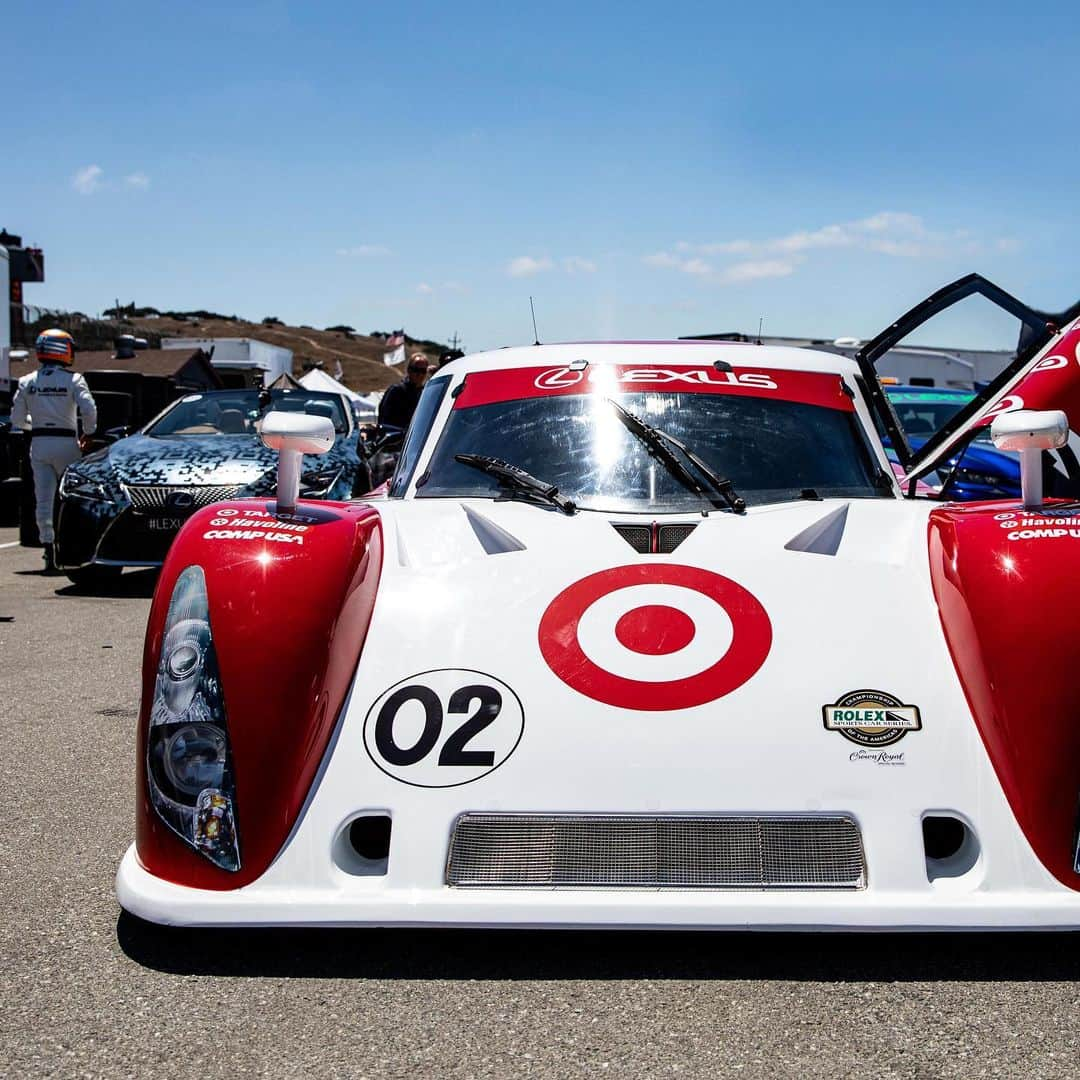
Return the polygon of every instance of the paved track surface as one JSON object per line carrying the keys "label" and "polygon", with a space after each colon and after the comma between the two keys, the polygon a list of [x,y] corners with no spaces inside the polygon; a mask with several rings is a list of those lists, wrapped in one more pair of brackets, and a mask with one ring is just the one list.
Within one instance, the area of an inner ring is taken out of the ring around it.
{"label": "paved track surface", "polygon": [[[127,573],[108,596],[94,596],[37,573],[39,552],[0,547],[0,737],[4,778],[0,831],[0,1074],[5,1076],[324,1077],[680,1076],[1071,1077],[1080,1075],[1080,937],[1057,935],[841,936],[479,932],[167,931],[120,914],[113,895],[113,873],[132,833],[133,732],[141,641],[154,575]],[[0,545],[16,539],[14,529],[0,527]]]}

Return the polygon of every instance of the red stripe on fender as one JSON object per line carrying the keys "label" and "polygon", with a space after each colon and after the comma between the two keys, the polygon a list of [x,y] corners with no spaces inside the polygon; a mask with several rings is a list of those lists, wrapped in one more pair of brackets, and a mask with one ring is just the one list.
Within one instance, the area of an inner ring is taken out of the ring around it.
{"label": "red stripe on fender", "polygon": [[[276,531],[266,501],[249,500],[216,504],[192,516],[174,541],[158,582],[150,614],[144,651],[139,731],[136,848],[141,865],[158,877],[188,886],[220,890],[238,888],[260,877],[281,850],[303,807],[348,693],[371,619],[382,562],[382,535],[378,512],[364,504],[299,503],[290,532]],[[187,846],[159,820],[149,801],[146,774],[147,727],[166,615],[177,575],[193,563],[203,567],[207,585],[211,630],[219,664],[236,780],[241,869],[235,873],[222,870]],[[308,521],[302,533],[296,523]]]}
{"label": "red stripe on fender", "polygon": [[1080,604],[1080,511],[1064,511],[1069,517],[1027,515],[1012,502],[935,510],[929,520],[929,548],[932,583],[948,645],[978,729],[1016,819],[1039,859],[1065,885],[1080,890],[1080,877],[1073,870],[1080,779],[1080,641],[1070,628],[1070,617]]}
{"label": "red stripe on fender", "polygon": [[459,409],[528,398],[592,394],[607,396],[636,392],[734,394],[792,401],[845,411],[854,411],[853,400],[844,392],[841,378],[838,374],[739,367],[731,371],[720,371],[710,366],[638,364],[634,365],[597,364],[580,369],[564,367],[530,367],[468,373],[462,392],[455,399],[454,408]]}

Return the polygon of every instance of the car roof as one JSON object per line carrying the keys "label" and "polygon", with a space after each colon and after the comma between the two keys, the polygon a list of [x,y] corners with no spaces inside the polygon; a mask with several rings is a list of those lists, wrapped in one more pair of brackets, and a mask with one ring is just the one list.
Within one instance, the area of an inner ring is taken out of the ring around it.
{"label": "car roof", "polygon": [[584,360],[591,364],[613,364],[710,365],[719,360],[729,363],[734,367],[764,368],[831,373],[855,377],[859,370],[857,364],[846,356],[803,348],[710,341],[633,341],[571,342],[546,345],[516,346],[472,354],[457,360],[447,367],[448,375],[466,374],[470,372],[519,368],[568,366],[571,362]]}

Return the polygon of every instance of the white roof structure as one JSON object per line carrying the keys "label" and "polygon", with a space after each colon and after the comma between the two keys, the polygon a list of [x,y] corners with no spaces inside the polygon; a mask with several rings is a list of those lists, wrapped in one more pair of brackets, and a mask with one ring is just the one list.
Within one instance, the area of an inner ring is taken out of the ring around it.
{"label": "white roof structure", "polygon": [[351,401],[361,400],[361,395],[353,391],[321,369],[313,368],[302,375],[299,380],[301,385],[310,390],[340,394]]}

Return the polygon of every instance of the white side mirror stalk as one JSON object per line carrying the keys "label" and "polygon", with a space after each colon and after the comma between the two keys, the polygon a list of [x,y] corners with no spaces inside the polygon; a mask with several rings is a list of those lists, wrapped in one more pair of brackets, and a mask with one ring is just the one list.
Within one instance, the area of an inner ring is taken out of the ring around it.
{"label": "white side mirror stalk", "polygon": [[277,487],[277,508],[279,513],[294,513],[299,492],[301,463],[304,455],[322,455],[332,448],[335,438],[334,426],[331,418],[300,413],[271,411],[263,418],[260,429],[260,436],[264,445],[279,452]]}
{"label": "white side mirror stalk", "polygon": [[1022,497],[1024,509],[1035,510],[1041,507],[1043,499],[1042,451],[1063,447],[1069,439],[1069,428],[1066,414],[1059,410],[1043,411],[1018,410],[997,415],[991,424],[991,436],[996,449],[1020,452]]}

